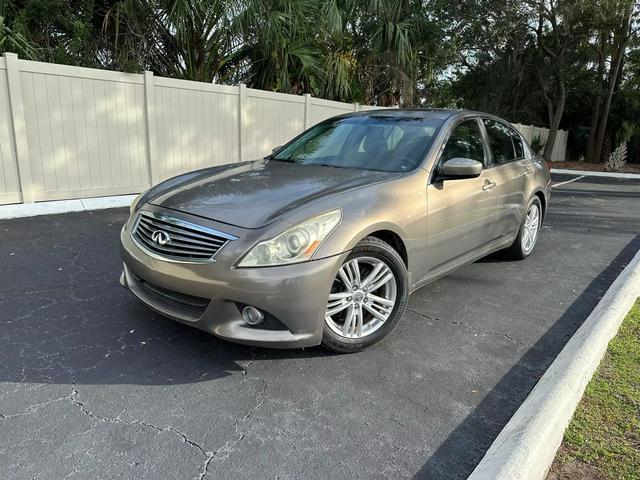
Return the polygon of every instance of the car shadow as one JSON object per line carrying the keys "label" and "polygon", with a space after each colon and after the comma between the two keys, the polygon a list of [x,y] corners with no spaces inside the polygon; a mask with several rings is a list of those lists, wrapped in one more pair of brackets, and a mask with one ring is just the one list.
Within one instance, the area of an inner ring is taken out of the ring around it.
{"label": "car shadow", "polygon": [[497,263],[513,261],[513,260],[508,259],[504,250],[500,250],[477,260],[473,263]]}
{"label": "car shadow", "polygon": [[302,350],[267,350],[229,343],[202,331],[172,321],[152,312],[118,283],[122,266],[116,246],[121,226],[128,215],[127,210],[116,209],[95,215],[77,213],[3,221],[2,252],[0,256],[0,271],[3,275],[0,296],[0,350],[4,359],[0,363],[0,382],[43,383],[170,385],[200,382],[242,373],[247,363],[257,356],[272,359],[314,357],[332,355],[321,347]]}
{"label": "car shadow", "polygon": [[[0,347],[5,359],[0,367],[0,381],[27,383],[122,384],[161,385],[183,384],[211,380],[242,373],[249,362],[256,356],[266,356],[270,359],[318,357],[332,354],[320,347],[301,350],[276,350],[256,348],[223,341],[208,333],[174,322],[148,310],[134,298],[117,299],[118,311],[115,315],[93,314],[67,314],[52,312],[49,306],[40,306],[39,314],[26,319],[8,322],[3,331]],[[123,295],[130,295],[124,289],[120,288]]]}
{"label": "car shadow", "polygon": [[438,448],[414,477],[414,479],[446,480],[467,478],[482,458],[495,438],[512,416],[570,338],[590,313],[614,280],[640,249],[640,235],[636,235],[616,257],[587,287],[558,320],[520,359],[500,380],[467,417],[458,426]]}

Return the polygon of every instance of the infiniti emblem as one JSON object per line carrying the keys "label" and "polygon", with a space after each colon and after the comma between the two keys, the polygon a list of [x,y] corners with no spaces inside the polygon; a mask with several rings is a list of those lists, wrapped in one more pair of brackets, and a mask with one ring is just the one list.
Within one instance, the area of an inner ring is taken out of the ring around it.
{"label": "infiniti emblem", "polygon": [[169,243],[171,239],[168,233],[164,231],[160,230],[158,230],[153,232],[152,237],[153,242],[159,245],[163,246]]}

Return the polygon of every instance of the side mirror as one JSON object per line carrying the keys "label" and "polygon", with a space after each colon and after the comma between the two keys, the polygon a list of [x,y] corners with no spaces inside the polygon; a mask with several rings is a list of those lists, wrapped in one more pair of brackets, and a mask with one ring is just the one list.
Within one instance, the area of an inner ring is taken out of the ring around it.
{"label": "side mirror", "polygon": [[456,157],[445,162],[439,169],[439,176],[449,178],[471,178],[479,176],[482,172],[483,166],[481,162],[467,158]]}
{"label": "side mirror", "polygon": [[274,147],[271,152],[272,154],[276,154],[278,151],[282,149],[283,145],[279,145],[279,146]]}

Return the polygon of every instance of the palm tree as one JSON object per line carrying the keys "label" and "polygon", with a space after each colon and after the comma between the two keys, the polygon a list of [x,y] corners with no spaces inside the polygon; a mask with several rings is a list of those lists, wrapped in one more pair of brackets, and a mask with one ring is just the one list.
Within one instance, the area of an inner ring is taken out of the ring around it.
{"label": "palm tree", "polygon": [[[79,53],[93,57],[80,63],[128,71],[152,70],[160,76],[218,83],[237,83],[242,81],[255,88],[298,94],[307,93],[343,101],[358,101],[382,105],[411,104],[413,100],[413,86],[417,77],[424,20],[421,10],[424,0],[95,0],[82,14],[90,44]],[[0,21],[0,47],[9,43],[23,56],[34,57],[38,51]]]}
{"label": "palm tree", "polygon": [[319,89],[321,95],[342,100],[354,100],[381,105],[412,104],[414,86],[417,75],[426,17],[421,10],[423,2],[410,0],[331,0],[325,2],[318,18],[319,34],[322,51],[322,83]]}
{"label": "palm tree", "polygon": [[150,69],[162,76],[209,82],[225,82],[233,73],[236,60],[238,36],[233,25],[241,4],[238,0],[123,0],[115,4],[106,15],[103,30],[108,38],[112,39],[113,56],[117,63],[124,66],[137,64],[144,68]]}
{"label": "palm tree", "polygon": [[245,62],[245,76],[247,84],[256,88],[297,94],[310,92],[322,76],[320,65],[321,50],[316,27],[319,10],[316,0],[246,0],[246,7],[238,16],[236,24],[242,34],[242,45],[240,53]]}
{"label": "palm tree", "polygon": [[420,11],[421,2],[416,2],[409,0],[371,0],[361,11],[361,42],[359,55],[361,59],[360,78],[366,90],[366,101],[380,105],[413,104],[413,85],[415,80],[418,58],[415,47],[420,41],[418,34],[424,16]]}
{"label": "palm tree", "polygon": [[16,53],[22,58],[33,60],[40,60],[40,55],[38,49],[25,38],[24,35],[5,23],[5,18],[0,14],[0,54],[8,51]]}

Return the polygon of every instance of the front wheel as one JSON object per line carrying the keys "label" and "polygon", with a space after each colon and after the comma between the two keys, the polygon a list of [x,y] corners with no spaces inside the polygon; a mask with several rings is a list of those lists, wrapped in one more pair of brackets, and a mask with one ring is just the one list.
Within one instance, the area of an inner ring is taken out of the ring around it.
{"label": "front wheel", "polygon": [[408,295],[408,276],[405,264],[397,252],[388,244],[374,237],[366,237],[352,251],[340,268],[332,285],[326,309],[322,344],[337,352],[352,352],[360,350],[379,341],[391,332],[402,316],[406,307]]}
{"label": "front wheel", "polygon": [[517,236],[514,242],[506,251],[508,257],[515,260],[522,260],[529,256],[533,251],[538,239],[542,223],[542,210],[541,203],[537,196],[534,196],[528,204],[524,218]]}

